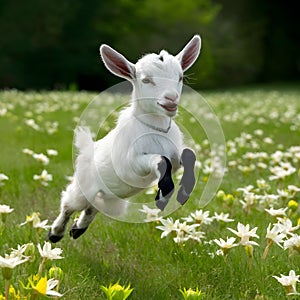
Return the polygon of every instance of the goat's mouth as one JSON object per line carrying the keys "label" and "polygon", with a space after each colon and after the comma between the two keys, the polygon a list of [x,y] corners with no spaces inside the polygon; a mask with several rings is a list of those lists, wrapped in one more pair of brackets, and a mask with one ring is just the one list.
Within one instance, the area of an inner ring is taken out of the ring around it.
{"label": "goat's mouth", "polygon": [[177,111],[177,104],[172,104],[174,103],[166,105],[161,105],[163,104],[158,103],[161,107],[169,112],[173,112]]}

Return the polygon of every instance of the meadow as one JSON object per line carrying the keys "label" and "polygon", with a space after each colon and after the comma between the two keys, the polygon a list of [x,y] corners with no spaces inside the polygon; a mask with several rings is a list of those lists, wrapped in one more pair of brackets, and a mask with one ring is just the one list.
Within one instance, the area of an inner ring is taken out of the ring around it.
{"label": "meadow", "polygon": [[[300,299],[297,293],[300,270],[300,162],[300,86],[274,85],[218,91],[206,91],[201,94],[209,104],[218,118],[224,133],[225,145],[218,150],[226,154],[226,169],[223,179],[212,200],[204,207],[200,207],[199,200],[210,175],[219,167],[215,160],[219,153],[213,152],[204,130],[195,125],[193,114],[179,113],[178,120],[194,139],[188,142],[197,152],[197,184],[190,199],[184,206],[162,219],[157,211],[146,212],[144,217],[154,221],[137,224],[117,221],[99,213],[87,232],[77,240],[72,240],[66,235],[62,241],[52,246],[62,250],[62,259],[45,259],[39,276],[28,281],[29,277],[38,274],[41,262],[37,245],[43,246],[47,235],[48,227],[58,214],[61,192],[68,183],[73,172],[73,131],[87,105],[93,100],[96,94],[87,92],[21,92],[14,90],[0,91],[0,213],[2,217],[0,229],[0,257],[4,257],[22,245],[32,242],[31,252],[20,250],[22,257],[32,257],[13,269],[10,281],[15,290],[26,295],[26,290],[37,290],[29,300],[44,296],[37,284],[52,266],[60,267],[64,275],[60,277],[58,292],[62,294],[62,299],[107,299],[101,286],[108,287],[118,282],[120,286],[134,288],[128,299],[285,299]],[[102,94],[99,109],[99,119],[105,119],[98,136],[102,136],[112,128],[116,115],[115,108],[122,104],[120,95]],[[184,107],[201,118],[201,108],[195,97],[184,96]],[[154,198],[150,190],[138,196],[146,204]],[[6,281],[3,275],[0,280],[0,299],[4,299]],[[4,212],[4,205],[8,205],[14,211]],[[23,299],[11,292],[10,299]]]}

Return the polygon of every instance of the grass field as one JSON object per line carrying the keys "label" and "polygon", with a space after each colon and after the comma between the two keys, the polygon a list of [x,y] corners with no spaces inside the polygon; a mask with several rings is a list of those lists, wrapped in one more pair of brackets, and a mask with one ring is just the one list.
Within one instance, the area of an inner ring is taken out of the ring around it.
{"label": "grass field", "polygon": [[[61,247],[63,259],[47,261],[41,275],[45,274],[52,265],[60,267],[64,273],[59,289],[65,299],[107,299],[100,287],[118,282],[123,286],[130,286],[134,289],[129,298],[138,300],[183,299],[180,289],[202,290],[204,299],[300,299],[297,295],[286,295],[286,289],[272,276],[288,275],[291,269],[300,276],[300,237],[296,225],[300,223],[299,201],[300,133],[300,86],[266,86],[222,91],[214,91],[202,93],[221,122],[226,142],[227,169],[218,193],[206,207],[199,207],[199,199],[209,176],[214,157],[210,155],[210,145],[203,131],[198,130],[194,120],[183,114],[179,115],[179,120],[191,134],[201,167],[197,169],[198,179],[197,185],[189,201],[170,216],[182,224],[165,237],[161,238],[162,231],[155,227],[162,225],[160,221],[138,224],[120,222],[99,214],[86,233],[76,241],[72,240],[67,236],[54,247]],[[3,258],[11,249],[30,242],[43,244],[48,231],[34,228],[28,224],[19,227],[33,212],[39,212],[41,220],[48,219],[50,225],[59,211],[60,193],[68,183],[68,178],[73,172],[72,145],[74,129],[84,108],[92,101],[96,94],[84,92],[34,92],[2,91],[0,96],[0,205],[6,204],[14,209],[1,224],[0,239],[0,254]],[[20,281],[26,285],[29,276],[37,273],[40,262],[37,248],[34,261],[24,263],[13,270],[11,283],[16,290],[22,289]],[[99,118],[105,120],[104,113],[121,105],[118,96],[104,94],[99,111]],[[237,223],[249,224],[252,237],[243,241],[227,228],[237,229]],[[195,98],[191,99],[185,94],[185,108],[201,117],[201,108]],[[220,252],[220,246],[213,240],[235,236],[235,247]],[[112,126],[115,112],[105,122],[99,135],[105,134]],[[34,180],[44,169],[53,176],[52,181]],[[184,224],[184,219],[202,208],[197,220],[190,219]],[[275,225],[276,233],[266,238],[268,224]],[[220,220],[220,213],[228,213],[229,222]],[[43,153],[47,157],[35,156],[23,150],[28,149],[38,154]],[[143,193],[140,197],[149,201],[155,196]],[[5,282],[0,278],[0,293],[4,294]],[[270,245],[266,258],[262,258],[266,245]],[[192,224],[198,224],[194,231],[189,231]],[[270,207],[280,211],[267,212]],[[46,153],[50,149],[58,151],[53,153]]]}

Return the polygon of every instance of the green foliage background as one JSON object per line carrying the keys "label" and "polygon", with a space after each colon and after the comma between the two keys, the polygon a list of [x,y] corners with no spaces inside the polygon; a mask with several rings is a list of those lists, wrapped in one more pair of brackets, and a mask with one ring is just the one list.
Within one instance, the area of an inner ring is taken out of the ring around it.
{"label": "green foliage background", "polygon": [[116,83],[116,79],[105,70],[99,58],[98,50],[101,43],[109,44],[124,54],[134,62],[144,53],[165,48],[175,55],[196,32],[202,36],[202,52],[199,60],[191,71],[189,83],[198,88],[246,84],[255,82],[297,80],[300,72],[299,19],[297,15],[296,2],[287,2],[248,0],[235,1],[223,0],[176,0],[166,1],[154,0],[150,1],[122,0],[101,1],[97,0],[58,1],[34,0],[3,0],[0,4],[0,88],[36,89],[73,88],[100,90]]}

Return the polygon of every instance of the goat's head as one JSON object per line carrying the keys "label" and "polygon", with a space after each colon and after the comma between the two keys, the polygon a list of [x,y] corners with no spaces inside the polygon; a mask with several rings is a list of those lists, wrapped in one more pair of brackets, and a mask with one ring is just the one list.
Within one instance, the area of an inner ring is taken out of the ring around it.
{"label": "goat's head", "polygon": [[195,35],[187,45],[183,49],[180,53],[174,56],[163,50],[158,54],[151,53],[144,56],[135,64],[131,63],[122,55],[107,45],[101,45],[100,50],[101,56],[106,67],[114,74],[130,81],[134,87],[135,103],[144,113],[156,113],[172,117],[176,115],[178,105],[180,98],[183,82],[183,73],[190,68],[197,58],[200,52],[201,40],[199,35]]}

